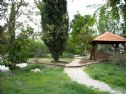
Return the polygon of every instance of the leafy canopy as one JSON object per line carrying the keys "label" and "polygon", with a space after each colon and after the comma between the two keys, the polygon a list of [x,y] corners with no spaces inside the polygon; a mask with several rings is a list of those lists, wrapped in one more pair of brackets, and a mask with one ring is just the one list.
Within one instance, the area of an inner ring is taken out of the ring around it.
{"label": "leafy canopy", "polygon": [[93,37],[95,33],[94,29],[93,31],[93,26],[95,22],[95,20],[91,15],[87,15],[81,16],[78,12],[74,17],[74,18],[71,23],[71,27],[72,31],[71,33],[73,42],[76,44],[76,48],[79,49],[80,49],[81,53],[84,54],[81,52],[84,52],[84,49],[89,48],[90,48],[90,45],[89,44],[93,38]]}

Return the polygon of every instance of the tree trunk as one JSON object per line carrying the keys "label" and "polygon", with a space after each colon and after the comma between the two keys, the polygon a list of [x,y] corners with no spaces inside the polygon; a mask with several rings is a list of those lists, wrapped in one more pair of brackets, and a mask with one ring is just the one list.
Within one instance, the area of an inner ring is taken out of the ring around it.
{"label": "tree trunk", "polygon": [[9,58],[12,64],[10,64],[10,69],[15,67],[16,63],[15,58],[15,54],[13,54],[13,52],[15,49],[13,47],[13,43],[15,39],[15,20],[16,16],[15,11],[16,13],[15,7],[15,3],[12,3],[11,10],[11,12],[9,16],[8,27],[9,37],[8,46],[8,50]]}
{"label": "tree trunk", "polygon": [[16,63],[14,62],[12,63],[11,63],[8,65],[7,65],[12,72],[16,67]]}
{"label": "tree trunk", "polygon": [[54,60],[54,62],[58,62],[59,60],[59,53],[57,52],[52,52],[52,56]]}

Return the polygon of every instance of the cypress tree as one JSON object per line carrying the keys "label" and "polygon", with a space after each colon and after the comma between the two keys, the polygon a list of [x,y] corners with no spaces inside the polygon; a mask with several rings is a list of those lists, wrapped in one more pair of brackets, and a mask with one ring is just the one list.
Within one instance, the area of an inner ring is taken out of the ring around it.
{"label": "cypress tree", "polygon": [[43,1],[39,3],[38,7],[40,10],[41,14],[41,18],[42,34],[42,40],[43,40],[45,44],[48,48],[54,60],[54,61],[58,61],[59,60],[59,56],[62,54],[65,47],[66,42],[68,37],[68,29],[69,21],[67,11],[67,1],[65,0],[41,0]]}

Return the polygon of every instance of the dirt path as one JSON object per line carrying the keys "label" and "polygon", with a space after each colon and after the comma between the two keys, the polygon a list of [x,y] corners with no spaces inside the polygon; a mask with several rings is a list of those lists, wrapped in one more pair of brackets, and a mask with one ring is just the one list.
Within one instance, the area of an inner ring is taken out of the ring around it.
{"label": "dirt path", "polygon": [[[81,84],[85,84],[86,86],[93,87],[105,92],[109,92],[111,94],[125,94],[119,91],[117,91],[113,89],[107,84],[103,82],[96,80],[92,79],[81,67],[78,67],[70,68],[68,67],[64,69],[65,73],[67,73],[68,76],[74,81],[76,81]],[[79,63],[80,59],[73,59],[75,60],[71,62],[68,66],[72,64],[73,64],[74,67],[74,65],[77,66],[78,65],[79,66]]]}

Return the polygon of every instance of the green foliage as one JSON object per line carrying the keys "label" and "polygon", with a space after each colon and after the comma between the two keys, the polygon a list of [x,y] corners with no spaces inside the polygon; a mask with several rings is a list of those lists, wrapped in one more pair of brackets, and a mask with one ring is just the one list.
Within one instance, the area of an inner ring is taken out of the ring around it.
{"label": "green foliage", "polygon": [[[72,31],[71,35],[72,39],[70,41],[74,43],[74,49],[79,49],[80,52],[83,56],[85,49],[90,49],[90,43],[94,37],[95,33],[94,29],[93,31],[93,26],[95,22],[95,19],[89,15],[81,16],[78,12],[74,17],[74,18],[71,23],[71,27]],[[86,52],[85,53],[86,55]]]}
{"label": "green foliage", "polygon": [[119,18],[120,20],[119,10],[117,6],[113,7],[112,7],[111,11],[109,8],[111,8],[106,6],[106,5],[103,5],[100,9],[99,7],[99,12],[96,17],[97,21],[96,25],[97,23],[97,29],[98,27],[99,34],[101,34],[107,31],[107,32],[111,32],[120,34],[121,26],[120,27],[120,22]]}
{"label": "green foliage", "polygon": [[104,6],[102,6],[100,10],[99,16],[98,27],[99,33],[104,33],[106,29],[107,25],[107,24],[106,20],[107,22],[106,14],[106,7]]}
{"label": "green foliage", "polygon": [[9,65],[10,61],[9,63],[7,54],[3,55],[1,55],[0,58],[0,65]]}
{"label": "green foliage", "polygon": [[40,57],[48,57],[46,56],[50,53],[49,52],[47,48],[43,43],[43,42],[39,40],[35,40],[31,39],[28,41],[30,42],[30,46],[28,50],[27,51],[28,56],[29,58]]}
{"label": "green foliage", "polygon": [[[119,17],[122,16],[123,17],[123,24],[122,21],[119,22],[122,24],[121,30],[122,30],[122,34],[123,36],[126,36],[126,0],[124,0],[124,3],[122,3],[122,0],[108,0],[108,5],[109,5],[109,7],[112,7],[112,8],[111,10],[113,15],[112,16],[113,16],[113,18],[115,18],[116,20],[119,20]],[[121,20],[122,20],[122,19]],[[120,31],[120,30],[119,31]]]}
{"label": "green foliage", "polygon": [[2,32],[2,34],[0,36],[0,42],[1,40],[0,47],[0,54],[3,55],[7,53],[7,50],[8,46],[7,48],[8,37],[8,33],[6,32]]}
{"label": "green foliage", "polygon": [[125,21],[122,25],[122,27],[123,31],[122,36],[126,37],[126,23]]}
{"label": "green foliage", "polygon": [[24,72],[29,72],[33,69],[37,68],[41,69],[45,69],[47,67],[45,65],[35,64],[27,64],[29,65],[25,67],[20,69],[21,70],[26,71]]}
{"label": "green foliage", "polygon": [[120,18],[119,15],[119,10],[117,6],[113,6],[115,7],[112,7],[111,11],[113,18],[113,19],[118,20]]}
{"label": "green foliage", "polygon": [[123,17],[123,21],[122,25],[123,31],[122,35],[126,37],[126,4],[125,4],[121,6],[122,15]]}
{"label": "green foliage", "polygon": [[66,42],[68,37],[68,23],[69,25],[67,10],[67,1],[65,0],[56,0],[58,1],[50,0],[43,0],[43,1],[38,3],[37,5],[40,10],[41,16],[41,23],[43,31],[43,33],[42,38],[45,44],[48,48],[52,55],[52,56],[56,62],[59,58],[59,55],[61,55],[65,47]]}
{"label": "green foliage", "polygon": [[96,89],[92,89],[90,88],[72,81],[70,79],[63,71],[63,68],[56,67],[54,68],[47,68],[41,72],[36,73],[30,72],[20,71],[16,70],[14,71],[14,75],[10,73],[0,73],[0,91],[1,94],[34,94],[108,94],[103,92],[102,92]]}
{"label": "green foliage", "polygon": [[[29,34],[24,31],[22,31],[20,35],[16,36],[16,31],[15,33],[16,27],[15,28],[16,24],[16,19],[17,15],[19,12],[20,7],[22,6],[26,6],[27,5],[23,0],[19,0],[21,1],[9,2],[11,3],[10,6],[10,11],[8,17],[6,15],[7,19],[7,24],[1,29],[0,27],[0,40],[2,40],[2,44],[0,44],[0,54],[3,58],[4,57],[7,55],[6,61],[9,62],[11,62],[12,66],[11,67],[13,66],[14,67],[16,63],[25,62],[27,59],[27,54],[26,52],[29,44],[28,43],[28,36]],[[32,31],[28,29],[32,29],[31,28],[27,28],[26,32],[27,31]]]}
{"label": "green foliage", "polygon": [[[69,94],[108,94],[106,93],[100,92],[97,90],[93,90],[95,91],[90,90],[86,87],[80,84],[74,83],[69,83],[65,84],[65,87],[69,89],[69,93],[67,94],[71,93]],[[64,92],[63,94],[65,94]],[[85,89],[84,90],[84,88],[85,88]],[[77,91],[79,92],[76,92]]]}
{"label": "green foliage", "polygon": [[13,43],[12,41],[10,48],[8,48],[8,49],[9,59],[8,57],[9,61],[10,61],[15,64],[16,63],[26,62],[28,57],[27,52],[27,51],[30,46],[29,37],[28,39],[29,33],[28,27],[25,31],[25,29],[23,30],[22,31],[17,37],[14,41],[13,39]]}
{"label": "green foliage", "polygon": [[6,53],[7,53],[7,45],[5,44],[0,44],[0,54],[2,55]]}
{"label": "green foliage", "polygon": [[113,87],[119,88],[119,87],[123,89],[125,89],[126,85],[126,78],[125,80],[126,76],[126,74],[125,70],[126,72],[126,67],[119,66],[111,63],[110,62],[106,62],[106,63],[97,64],[91,65],[86,68],[86,72],[92,77],[97,80],[99,80],[107,83]]}
{"label": "green foliage", "polygon": [[65,50],[65,54],[66,53],[70,55],[71,53],[71,55],[74,54],[80,54],[81,52],[77,47],[76,43],[73,41],[71,33],[69,33],[69,38],[68,38]]}

